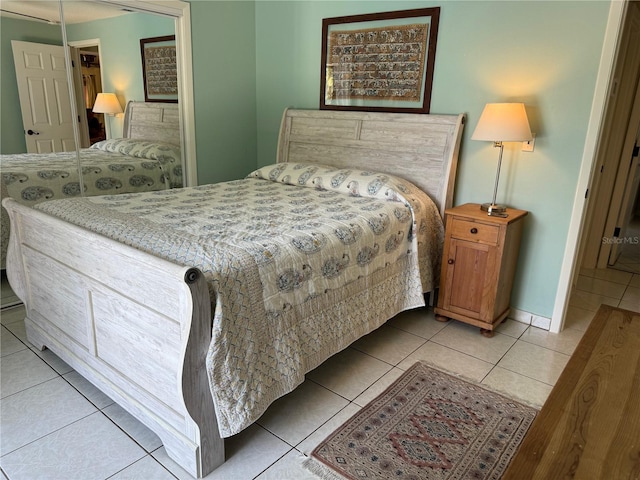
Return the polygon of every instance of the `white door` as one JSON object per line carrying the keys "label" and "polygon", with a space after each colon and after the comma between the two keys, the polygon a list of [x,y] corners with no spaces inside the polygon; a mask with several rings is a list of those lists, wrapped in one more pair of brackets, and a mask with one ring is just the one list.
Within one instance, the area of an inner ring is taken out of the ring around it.
{"label": "white door", "polygon": [[75,150],[73,123],[77,116],[72,112],[65,61],[64,48],[59,46],[19,41],[12,41],[12,46],[27,149],[27,153],[45,153]]}

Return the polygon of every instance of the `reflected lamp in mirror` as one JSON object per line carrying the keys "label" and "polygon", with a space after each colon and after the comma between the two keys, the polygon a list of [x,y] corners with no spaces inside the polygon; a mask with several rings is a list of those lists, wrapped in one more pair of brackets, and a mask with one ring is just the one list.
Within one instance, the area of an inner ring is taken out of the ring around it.
{"label": "reflected lamp in mirror", "polygon": [[117,97],[114,93],[98,93],[92,110],[95,113],[101,113],[111,115],[111,116],[123,113],[123,110]]}
{"label": "reflected lamp in mirror", "polygon": [[499,148],[499,156],[492,202],[480,205],[482,210],[487,211],[489,215],[503,216],[506,206],[496,204],[496,198],[503,153],[503,142],[520,142],[533,140],[524,104],[520,103],[487,103],[483,111],[477,125],[471,137],[472,140],[492,141],[495,147]]}

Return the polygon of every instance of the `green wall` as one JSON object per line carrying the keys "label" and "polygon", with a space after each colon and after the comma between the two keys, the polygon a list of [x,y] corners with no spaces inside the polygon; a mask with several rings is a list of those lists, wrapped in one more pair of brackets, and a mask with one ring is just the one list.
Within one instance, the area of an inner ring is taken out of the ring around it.
{"label": "green wall", "polygon": [[431,108],[431,113],[466,113],[467,117],[456,187],[455,204],[490,201],[493,193],[498,153],[488,142],[471,141],[470,137],[485,103],[507,101],[525,102],[532,129],[537,135],[534,153],[522,153],[518,144],[506,144],[497,201],[530,211],[526,224],[512,301],[512,307],[546,317],[552,314],[584,144],[609,8],[609,1],[439,1],[256,1],[256,57],[258,166],[273,162],[281,113],[285,107],[319,108],[321,24],[325,17],[439,6],[441,10]]}
{"label": "green wall", "polygon": [[257,104],[256,89],[256,53],[255,6],[253,1],[190,1],[192,38],[196,135],[198,167],[198,183],[203,184],[241,178],[256,169],[256,108]]}
{"label": "green wall", "polygon": [[56,45],[63,45],[60,26],[37,22],[27,21],[0,16],[0,69],[1,73],[0,78],[0,154],[26,153],[26,149],[17,84],[15,74],[15,68],[11,44],[11,40],[15,40]]}

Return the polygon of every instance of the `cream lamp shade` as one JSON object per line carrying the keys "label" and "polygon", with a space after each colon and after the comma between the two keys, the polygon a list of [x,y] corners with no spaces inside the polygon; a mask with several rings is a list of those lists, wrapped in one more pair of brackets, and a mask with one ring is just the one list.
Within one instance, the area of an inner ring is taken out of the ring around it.
{"label": "cream lamp shade", "polygon": [[488,103],[485,107],[471,138],[474,140],[481,140],[499,142],[513,142],[528,141],[532,139],[532,135],[529,124],[524,104],[522,103]]}
{"label": "cream lamp shade", "polygon": [[117,97],[114,93],[98,93],[92,110],[95,113],[102,113],[112,115],[123,113],[123,110]]}
{"label": "cream lamp shade", "polygon": [[488,215],[507,217],[507,208],[503,205],[496,204],[496,199],[504,146],[502,142],[520,142],[529,141],[533,138],[530,128],[524,104],[520,103],[488,103],[484,108],[477,125],[471,137],[472,140],[494,141],[494,146],[499,148],[499,157],[492,202],[481,204],[481,209],[488,212]]}

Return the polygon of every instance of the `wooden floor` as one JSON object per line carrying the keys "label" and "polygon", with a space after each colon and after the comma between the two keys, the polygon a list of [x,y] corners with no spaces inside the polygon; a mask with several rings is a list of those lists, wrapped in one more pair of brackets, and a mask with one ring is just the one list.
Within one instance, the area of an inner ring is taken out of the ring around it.
{"label": "wooden floor", "polygon": [[525,438],[503,479],[519,480],[530,479],[565,479],[569,478],[595,480],[628,479],[640,479],[640,313],[620,309],[603,305],[596,315]]}

